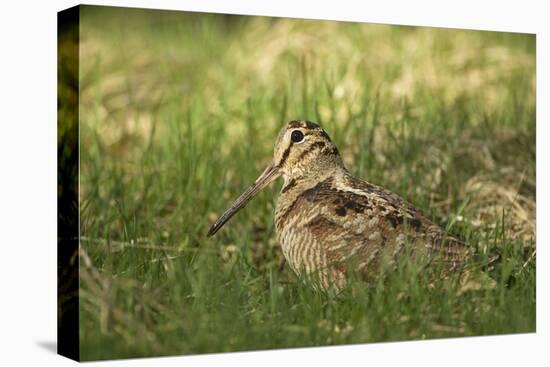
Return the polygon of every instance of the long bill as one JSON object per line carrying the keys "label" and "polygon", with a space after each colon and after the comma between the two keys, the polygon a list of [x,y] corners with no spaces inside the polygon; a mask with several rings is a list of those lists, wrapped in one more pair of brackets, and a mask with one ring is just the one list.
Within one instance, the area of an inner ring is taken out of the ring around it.
{"label": "long bill", "polygon": [[278,168],[272,163],[265,169],[252,185],[237,198],[233,203],[216,221],[209,230],[207,236],[209,237],[215,234],[234,214],[247,205],[248,202],[260,191],[281,175],[281,173]]}

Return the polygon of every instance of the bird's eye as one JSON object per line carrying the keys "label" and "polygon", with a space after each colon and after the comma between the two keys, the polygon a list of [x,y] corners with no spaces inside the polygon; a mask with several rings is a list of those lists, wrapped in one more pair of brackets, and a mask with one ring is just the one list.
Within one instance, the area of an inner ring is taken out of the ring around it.
{"label": "bird's eye", "polygon": [[291,141],[295,143],[300,143],[304,138],[304,134],[299,130],[294,130],[291,134]]}

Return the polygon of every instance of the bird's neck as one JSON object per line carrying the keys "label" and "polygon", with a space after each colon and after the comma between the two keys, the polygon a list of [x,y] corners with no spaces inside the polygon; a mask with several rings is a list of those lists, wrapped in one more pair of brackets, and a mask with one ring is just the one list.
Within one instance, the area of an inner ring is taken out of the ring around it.
{"label": "bird's neck", "polygon": [[294,171],[293,174],[288,175],[284,175],[284,183],[281,192],[283,194],[293,195],[298,194],[302,191],[306,190],[315,186],[321,182],[325,181],[329,178],[333,178],[335,180],[348,174],[348,172],[344,166],[335,166],[329,167],[323,167],[325,169],[301,171]]}

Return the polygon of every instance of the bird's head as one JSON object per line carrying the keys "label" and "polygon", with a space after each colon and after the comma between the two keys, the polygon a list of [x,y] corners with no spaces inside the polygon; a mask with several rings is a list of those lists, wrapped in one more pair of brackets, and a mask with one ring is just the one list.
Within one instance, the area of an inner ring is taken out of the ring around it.
{"label": "bird's head", "polygon": [[329,174],[336,169],[343,168],[343,163],[337,148],[332,142],[329,136],[318,124],[308,121],[295,121],[290,122],[280,130],[275,144],[273,161],[272,165],[287,179],[307,178],[325,175]]}
{"label": "bird's head", "polygon": [[260,191],[281,175],[288,181],[294,179],[320,180],[338,170],[345,169],[337,148],[332,142],[329,136],[318,124],[308,121],[292,120],[280,130],[275,143],[273,159],[252,185],[238,197],[235,201],[220,217],[209,230],[208,236],[212,236],[238,211],[242,208]]}

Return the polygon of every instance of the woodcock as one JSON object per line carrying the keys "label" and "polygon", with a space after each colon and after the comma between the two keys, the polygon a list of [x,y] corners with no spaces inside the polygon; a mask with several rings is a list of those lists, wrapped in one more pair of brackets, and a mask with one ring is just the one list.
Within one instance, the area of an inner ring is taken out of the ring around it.
{"label": "woodcock", "polygon": [[[409,203],[394,193],[375,185],[352,176],[343,163],[338,150],[328,135],[319,125],[309,121],[290,121],[280,132],[275,143],[273,160],[255,181],[210,228],[208,236],[214,235],[236,212],[242,208],[261,190],[281,175],[284,177],[284,184],[277,201],[275,215],[276,234],[288,264],[298,276],[314,276],[324,290],[331,288],[340,290],[346,286],[348,277],[351,272],[366,274],[378,268],[383,258],[396,262],[403,256],[408,256],[412,253],[422,256],[428,260],[437,259],[436,263],[445,264],[447,269],[453,269],[468,255],[463,242],[446,234],[443,229],[429,220]],[[412,251],[402,251],[406,247]]]}

